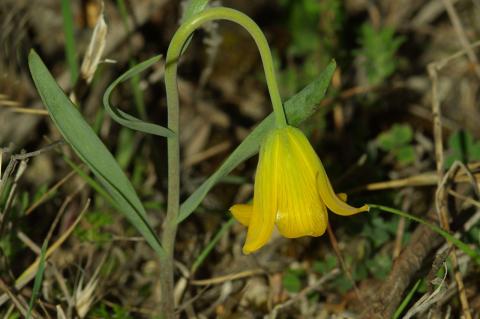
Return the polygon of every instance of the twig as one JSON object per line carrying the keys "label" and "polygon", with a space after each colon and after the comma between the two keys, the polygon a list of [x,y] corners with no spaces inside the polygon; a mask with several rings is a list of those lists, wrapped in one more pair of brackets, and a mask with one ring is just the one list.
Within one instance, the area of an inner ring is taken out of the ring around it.
{"label": "twig", "polygon": [[[68,195],[62,204],[58,212],[55,217],[54,221],[52,222],[49,230],[46,236],[45,241],[49,243],[52,236],[55,229],[60,221],[61,218],[64,214],[68,206],[79,192],[83,189],[83,188],[85,184],[84,182],[83,185],[75,189],[72,193]],[[81,215],[87,210],[90,205],[90,199],[87,199],[87,201],[85,205],[83,210],[81,211],[79,216],[83,216]]]}
{"label": "twig", "polygon": [[[441,117],[441,110],[438,92],[438,72],[440,69],[435,62],[428,65],[428,72],[432,82],[432,102],[433,124],[433,129],[436,165],[438,180],[437,189],[435,197],[435,205],[441,227],[447,231],[450,231],[449,216],[447,205],[447,199],[448,195],[445,190],[444,169],[443,143]],[[469,303],[464,289],[464,285],[462,276],[458,268],[458,262],[455,247],[449,243],[451,250],[450,257],[454,274],[455,280],[457,284],[459,295],[463,313],[466,319],[472,319],[469,307]],[[444,0],[446,4],[450,2],[448,0]]]}
{"label": "twig", "polygon": [[59,140],[51,143],[50,144],[35,151],[24,153],[17,154],[12,156],[12,159],[17,160],[22,160],[37,156],[49,151],[58,146],[62,146],[65,142],[63,140]]}
{"label": "twig", "polygon": [[195,165],[204,161],[210,158],[226,151],[231,147],[231,142],[227,141],[224,141],[207,149],[200,152],[196,154],[194,154],[188,158],[186,158],[182,165],[184,169],[185,168]]}
{"label": "twig", "polygon": [[2,290],[8,297],[13,303],[19,312],[25,317],[27,316],[27,309],[25,308],[29,307],[21,301],[11,290],[3,281],[4,280],[0,279],[0,290]]}
{"label": "twig", "polygon": [[73,176],[77,173],[73,170],[70,172],[48,190],[36,201],[25,211],[25,215],[29,215],[32,212],[39,206],[46,201],[46,199],[62,185],[67,181]]}
{"label": "twig", "polygon": [[244,278],[249,277],[266,274],[265,270],[261,269],[252,269],[254,270],[249,270],[217,277],[212,278],[208,279],[198,280],[191,280],[190,282],[192,285],[199,286],[211,285],[216,284],[220,284],[229,281],[236,280]]}
{"label": "twig", "polygon": [[468,57],[470,61],[473,65],[475,72],[480,79],[480,65],[478,60],[470,44],[466,35],[459,17],[451,1],[452,0],[443,0],[444,5],[446,9],[453,26],[462,46],[466,52]]}
{"label": "twig", "polygon": [[41,248],[23,232],[21,231],[20,230],[17,234],[17,238],[26,246],[37,255],[40,255],[41,253]]}
{"label": "twig", "polygon": [[341,268],[346,275],[348,279],[351,283],[354,289],[354,291],[358,299],[362,304],[365,308],[367,305],[359,290],[357,286],[350,270],[347,266],[341,254],[339,246],[335,236],[331,227],[330,223],[328,223],[327,226],[327,231],[329,238],[331,244],[338,260],[341,267]]}
{"label": "twig", "polygon": [[[402,245],[404,233],[405,229],[406,221],[404,217],[401,217],[399,220],[396,233],[393,252],[392,255],[393,260],[395,260],[399,256],[402,249]],[[404,211],[408,211],[410,206],[411,206],[411,201],[410,199],[414,189],[410,188],[405,190],[404,194],[402,194],[402,195],[404,199],[402,207],[403,212]]]}
{"label": "twig", "polygon": [[57,141],[46,146],[38,150],[32,152],[28,152],[23,151],[19,154],[12,155],[3,175],[3,177],[0,181],[0,193],[1,193],[7,181],[13,173],[17,166],[18,162],[20,162],[19,166],[15,174],[13,184],[8,195],[7,201],[4,208],[3,212],[0,212],[0,237],[4,230],[4,227],[8,217],[10,207],[12,204],[15,197],[17,184],[26,169],[29,158],[36,156],[48,151],[57,146],[63,143],[63,141]]}
{"label": "twig", "polygon": [[[438,184],[438,177],[435,172],[425,172],[417,175],[399,179],[394,180],[371,183],[351,190],[348,193],[364,190],[372,191],[399,188],[415,186],[432,186]],[[466,174],[459,175],[458,174],[454,176],[453,182],[458,183],[471,183],[471,177]],[[480,167],[479,163],[472,163],[468,165],[469,171],[476,171]],[[470,173],[474,181],[480,179],[480,173]]]}
{"label": "twig", "polygon": [[467,231],[477,223],[480,219],[480,202],[475,200],[471,198],[458,193],[452,190],[449,190],[449,194],[462,200],[467,203],[472,205],[478,208],[475,214],[474,214],[464,223],[463,227],[463,231]]}
{"label": "twig", "polygon": [[73,306],[73,298],[69,291],[69,289],[66,282],[64,277],[63,276],[57,268],[55,264],[52,263],[51,266],[52,273],[63,295],[63,297],[67,304],[69,308]]}
{"label": "twig", "polygon": [[392,254],[392,259],[395,260],[400,254],[402,248],[402,244],[404,236],[405,227],[406,221],[404,217],[400,217],[397,228],[395,237],[394,248]]}
{"label": "twig", "polygon": [[[467,54],[468,50],[467,49],[463,49],[463,50],[458,51],[451,55],[443,59],[436,62],[431,63],[430,65],[434,64],[437,71],[439,71],[442,69],[453,60],[454,60],[461,57],[466,54]],[[469,49],[473,49],[479,47],[480,47],[480,40],[478,40],[470,45]]]}
{"label": "twig", "polygon": [[7,108],[7,111],[18,113],[29,114],[37,115],[48,116],[49,114],[47,110],[39,109],[28,108],[22,107],[11,107]]}
{"label": "twig", "polygon": [[9,96],[5,94],[0,94],[0,107],[5,108],[6,111],[29,114],[48,115],[48,111],[44,109],[33,108],[23,107],[20,103],[20,102],[13,100],[11,100]]}
{"label": "twig", "polygon": [[208,286],[204,286],[195,296],[190,298],[190,299],[185,301],[176,309],[176,313],[177,315],[184,311],[190,306],[203,295],[203,293],[210,287]]}
{"label": "twig", "polygon": [[10,305],[10,306],[5,314],[4,313],[3,319],[8,319],[12,318],[11,316],[15,308],[15,305]]}
{"label": "twig", "polygon": [[[20,163],[19,167],[16,172],[11,189],[10,190],[7,199],[3,212],[1,212],[0,217],[0,238],[5,230],[5,226],[7,222],[11,206],[15,197],[17,188],[18,182],[25,171],[27,167],[28,159],[22,159]],[[8,178],[8,174],[5,179],[1,181],[0,186],[0,192],[3,187],[3,182]],[[11,160],[9,164],[12,162]],[[15,160],[12,161],[16,162]],[[7,168],[8,170],[8,165]]]}

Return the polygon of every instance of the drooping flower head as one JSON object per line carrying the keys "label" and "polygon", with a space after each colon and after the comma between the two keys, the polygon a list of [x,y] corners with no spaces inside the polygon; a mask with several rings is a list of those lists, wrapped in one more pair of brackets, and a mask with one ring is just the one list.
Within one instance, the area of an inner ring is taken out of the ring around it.
{"label": "drooping flower head", "polygon": [[321,236],[325,231],[328,223],[327,208],[337,214],[346,216],[369,210],[367,205],[357,208],[351,207],[339,198],[334,192],[321,162],[305,135],[298,129],[288,125],[272,130],[267,136],[260,149],[259,160],[255,178],[253,205],[241,204],[234,205],[230,210],[235,218],[249,229],[243,251],[247,254],[253,252],[265,245],[270,238],[275,224],[283,237],[294,238],[305,236]]}

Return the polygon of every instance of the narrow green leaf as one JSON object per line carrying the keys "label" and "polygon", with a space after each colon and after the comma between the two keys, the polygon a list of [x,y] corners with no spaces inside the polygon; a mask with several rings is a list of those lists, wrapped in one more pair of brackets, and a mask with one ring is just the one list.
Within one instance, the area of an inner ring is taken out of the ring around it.
{"label": "narrow green leaf", "polygon": [[[134,92],[135,102],[141,114],[144,113],[143,100],[136,84],[134,83],[138,81],[137,75],[161,59],[161,55],[158,55],[147,60],[132,67],[113,82],[107,89],[103,97],[103,104],[107,111],[114,120],[120,124],[131,129],[150,134],[166,137],[172,137],[173,133],[169,129],[156,124],[146,122],[130,115],[114,107],[109,103],[112,92],[118,84],[132,78]],[[181,21],[184,21],[189,18],[205,9],[209,0],[191,0],[188,3]],[[124,22],[125,28],[129,31],[126,7],[123,0],[117,0],[118,5]],[[192,37],[184,44],[183,51],[187,48]]]}
{"label": "narrow green leaf", "polygon": [[208,4],[209,0],[190,0],[187,4],[184,13],[182,17],[181,22],[188,20],[191,17],[205,9]]}
{"label": "narrow green leaf", "polygon": [[469,256],[480,266],[480,254],[466,244],[449,233],[438,226],[430,223],[422,219],[397,209],[380,205],[372,204],[367,204],[371,208],[376,208],[382,211],[392,213],[412,220],[427,226],[432,230],[440,235],[450,242]]}
{"label": "narrow green leaf", "polygon": [[[144,96],[140,86],[141,79],[139,75],[134,75],[130,80],[130,84],[132,88],[133,96],[134,103],[136,107],[136,109],[140,117],[140,118],[145,120],[147,118],[147,114],[145,104]],[[129,61],[129,66],[130,68],[134,67],[137,63],[137,62],[134,58],[130,58]]]}
{"label": "narrow green leaf", "polygon": [[[182,23],[202,11],[207,7],[209,0],[190,0],[187,4],[182,17],[180,21]],[[183,46],[182,53],[183,54],[187,48],[190,44],[190,43],[193,36],[192,34],[188,39]]]}
{"label": "narrow green leaf", "polygon": [[118,210],[122,212],[143,236],[146,240],[159,255],[165,254],[158,238],[149,224],[145,210],[133,187],[109,151],[58,85],[36,52],[32,50],[29,55],[29,67],[36,87],[52,119],[67,143],[71,146],[80,158],[91,170],[103,186],[114,200]]}
{"label": "narrow green leaf", "polygon": [[[198,206],[209,191],[220,179],[227,175],[238,165],[258,152],[261,142],[268,132],[275,127],[274,118],[273,114],[271,114],[261,122],[242,142],[230,155],[217,170],[214,174],[209,177],[181,206],[178,221],[179,223],[189,216]],[[288,123],[291,125],[298,125],[313,114],[317,109],[325,94],[336,66],[333,60],[320,75],[311,83],[301,91],[284,103]]]}
{"label": "narrow green leaf", "polygon": [[117,5],[119,9],[119,10],[125,30],[128,33],[130,33],[131,29],[129,25],[128,16],[128,11],[124,1],[122,0],[117,0]]}
{"label": "narrow green leaf", "polygon": [[135,66],[127,71],[110,84],[104,94],[103,99],[103,103],[106,110],[113,119],[120,124],[131,129],[155,135],[167,137],[173,137],[173,132],[167,128],[159,125],[147,122],[130,115],[129,114],[110,105],[110,98],[113,91],[118,84],[131,78],[148,68],[161,59],[161,55],[157,55]]}
{"label": "narrow green leaf", "polygon": [[[137,75],[135,75],[131,78],[130,83],[133,91],[134,103],[136,107],[138,113],[142,119],[146,119],[146,112],[143,93],[140,88],[140,77]],[[124,0],[117,0],[117,4],[120,12],[126,33],[130,36],[131,32],[131,29],[129,25],[129,17],[127,7]],[[130,68],[134,67],[137,63],[135,59],[131,57],[129,60],[129,66]],[[132,56],[133,49],[132,45],[132,41],[127,41],[130,49],[130,56]]]}
{"label": "narrow green leaf", "polygon": [[191,274],[194,274],[202,264],[206,258],[210,253],[218,242],[229,228],[235,223],[235,220],[232,216],[228,221],[224,223],[220,229],[210,241],[200,254],[196,259],[193,264],[191,268]]}
{"label": "narrow green leaf", "polygon": [[63,19],[63,25],[65,41],[65,51],[66,57],[70,72],[71,81],[70,85],[74,86],[77,80],[79,71],[79,66],[78,64],[76,47],[75,43],[73,17],[71,5],[71,0],[61,0],[61,8]]}
{"label": "narrow green leaf", "polygon": [[117,205],[116,204],[115,201],[105,189],[94,179],[89,176],[81,167],[77,165],[69,158],[65,155],[62,156],[64,160],[77,174],[80,177],[93,189],[101,196],[113,206]]}
{"label": "narrow green leaf", "polygon": [[45,240],[42,246],[40,254],[40,258],[39,267],[34,280],[34,284],[31,297],[29,304],[28,311],[26,318],[29,319],[38,295],[41,285],[45,268],[45,258],[48,247],[48,240]]}
{"label": "narrow green leaf", "polygon": [[412,288],[407,295],[403,300],[396,310],[392,318],[392,319],[396,319],[400,318],[400,316],[405,310],[408,305],[411,301],[414,295],[418,289],[422,281],[423,280],[419,279]]}

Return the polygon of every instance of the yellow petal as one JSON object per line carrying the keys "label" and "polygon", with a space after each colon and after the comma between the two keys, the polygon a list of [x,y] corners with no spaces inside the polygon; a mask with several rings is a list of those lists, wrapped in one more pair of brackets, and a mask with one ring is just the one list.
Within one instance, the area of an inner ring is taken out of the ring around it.
{"label": "yellow petal", "polygon": [[309,160],[313,157],[305,153],[314,153],[313,149],[308,142],[306,147],[296,148],[299,139],[306,139],[302,132],[292,127],[288,127],[281,139],[281,152],[280,156],[283,160],[278,172],[279,177],[278,192],[278,208],[276,224],[281,234],[286,237],[291,238],[295,238],[305,236],[320,236],[325,232],[328,220],[326,209],[324,205],[321,201],[316,190],[315,161]]}
{"label": "yellow petal", "polygon": [[305,166],[315,171],[316,177],[316,182],[321,199],[328,208],[333,212],[337,214],[346,216],[351,215],[365,211],[369,209],[367,205],[365,205],[359,208],[352,207],[337,197],[331,185],[322,163],[321,162],[305,135],[299,129],[292,128],[292,133],[297,137],[294,139],[296,150],[312,150],[307,152],[308,151],[301,152],[306,163],[310,163]]}
{"label": "yellow petal", "polygon": [[267,243],[271,236],[273,230],[277,208],[277,190],[275,186],[277,185],[277,176],[276,171],[279,164],[279,140],[276,130],[268,135],[260,150],[259,161],[255,178],[253,208],[253,213],[249,225],[246,240],[243,249],[244,254],[248,254],[257,250]]}
{"label": "yellow petal", "polygon": [[233,206],[232,206],[229,211],[231,212],[235,219],[243,225],[248,227],[253,211],[253,205],[245,204],[237,204]]}
{"label": "yellow petal", "polygon": [[352,207],[336,195],[327,176],[322,164],[319,164],[321,168],[318,173],[317,178],[318,191],[321,198],[327,207],[334,213],[339,215],[348,216],[362,212],[368,211],[370,209],[366,204],[359,208]]}

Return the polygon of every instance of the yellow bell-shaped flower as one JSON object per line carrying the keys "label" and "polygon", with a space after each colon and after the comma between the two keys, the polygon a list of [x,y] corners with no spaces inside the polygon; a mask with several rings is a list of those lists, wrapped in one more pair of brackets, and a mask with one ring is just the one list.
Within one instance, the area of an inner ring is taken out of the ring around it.
{"label": "yellow bell-shaped flower", "polygon": [[328,220],[326,207],[337,214],[346,216],[369,210],[367,205],[357,208],[351,207],[339,198],[334,192],[321,162],[305,135],[298,129],[291,126],[287,126],[283,128],[277,128],[270,132],[261,147],[255,179],[253,205],[241,204],[235,205],[229,209],[233,215],[239,222],[248,227],[247,237],[243,250],[246,255],[253,252],[265,245],[271,236],[275,224],[283,237],[294,238],[305,236],[320,236],[325,232]]}

